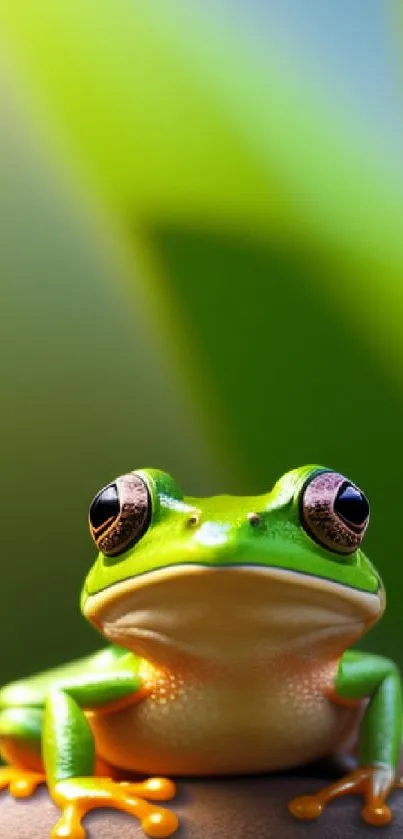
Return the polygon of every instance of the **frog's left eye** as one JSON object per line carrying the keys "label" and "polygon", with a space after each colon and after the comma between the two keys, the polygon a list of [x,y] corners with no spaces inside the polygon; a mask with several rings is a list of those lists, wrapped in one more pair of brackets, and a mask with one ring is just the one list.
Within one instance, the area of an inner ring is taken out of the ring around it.
{"label": "frog's left eye", "polygon": [[136,473],[129,473],[120,477],[105,487],[96,495],[91,504],[89,514],[89,526],[91,535],[98,549],[107,556],[116,556],[124,552],[134,545],[143,535],[148,527],[151,515],[151,501],[148,489],[144,481]]}
{"label": "frog's left eye", "polygon": [[340,554],[351,554],[359,548],[369,521],[369,503],[365,496],[360,489],[349,481],[341,474],[329,471],[316,472],[309,478],[302,491],[300,499],[300,508],[301,522],[304,528],[315,541],[327,549]]}

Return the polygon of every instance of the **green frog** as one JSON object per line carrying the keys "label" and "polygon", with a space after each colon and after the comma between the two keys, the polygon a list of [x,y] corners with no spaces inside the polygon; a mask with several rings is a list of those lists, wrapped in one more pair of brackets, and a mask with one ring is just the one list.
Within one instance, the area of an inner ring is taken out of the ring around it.
{"label": "green frog", "polygon": [[312,464],[284,473],[271,491],[255,496],[185,497],[172,477],[159,469],[140,469],[120,476],[99,491],[90,505],[89,527],[98,555],[86,578],[81,595],[81,611],[109,644],[91,656],[5,686],[0,693],[0,749],[5,764],[0,770],[0,788],[8,787],[15,797],[29,796],[44,781],[62,816],[51,832],[52,839],[81,839],[86,835],[82,820],[87,812],[99,807],[115,807],[137,816],[146,835],[165,838],[176,831],[179,822],[173,810],[160,804],[175,795],[174,777],[268,773],[305,764],[349,749],[357,742],[358,768],[316,794],[293,799],[288,807],[295,818],[316,819],[331,799],[354,791],[363,795],[362,817],[368,824],[387,824],[392,817],[387,802],[390,792],[402,783],[397,772],[402,738],[402,684],[398,668],[390,659],[350,649],[380,619],[385,607],[385,594],[380,575],[360,548],[369,520],[369,502],[358,486],[338,472]]}

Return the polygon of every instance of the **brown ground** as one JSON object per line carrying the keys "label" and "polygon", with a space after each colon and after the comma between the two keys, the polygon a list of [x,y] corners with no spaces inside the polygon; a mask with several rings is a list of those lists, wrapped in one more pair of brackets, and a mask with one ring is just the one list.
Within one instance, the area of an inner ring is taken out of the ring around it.
{"label": "brown ground", "polygon": [[[332,804],[317,822],[299,822],[287,812],[287,803],[290,798],[315,791],[323,786],[329,778],[334,777],[336,767],[315,767],[304,773],[278,776],[178,781],[178,796],[169,804],[179,816],[181,827],[175,835],[178,839],[270,839],[373,839],[403,839],[403,790],[396,790],[389,801],[395,818],[390,826],[379,828],[367,826],[360,818],[360,799],[354,796],[342,799]],[[51,829],[58,818],[59,812],[49,798],[45,790],[41,788],[32,799],[15,801],[7,792],[0,793],[0,839],[49,839]],[[144,839],[144,835],[135,819],[115,811],[96,811],[85,818],[88,839]],[[340,777],[340,767],[336,771]]]}

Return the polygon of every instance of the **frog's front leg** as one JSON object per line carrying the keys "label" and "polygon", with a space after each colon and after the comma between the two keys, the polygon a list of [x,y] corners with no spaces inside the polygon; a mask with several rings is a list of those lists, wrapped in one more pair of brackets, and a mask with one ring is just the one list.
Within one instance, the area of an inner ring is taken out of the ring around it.
{"label": "frog's front leg", "polygon": [[315,795],[298,798],[291,801],[289,807],[292,814],[300,819],[314,819],[319,816],[328,802],[345,794],[358,793],[364,797],[363,817],[366,822],[373,825],[383,825],[391,822],[392,814],[386,802],[392,789],[403,784],[396,774],[402,743],[403,721],[402,683],[399,670],[393,662],[385,658],[348,650],[342,657],[334,687],[336,700],[358,700],[366,698],[370,700],[363,717],[359,733],[359,768]]}
{"label": "frog's front leg", "polygon": [[99,807],[113,807],[127,812],[139,818],[143,829],[149,836],[166,837],[172,834],[178,826],[177,817],[169,810],[149,804],[144,799],[159,801],[172,798],[175,793],[174,783],[162,778],[152,778],[142,783],[132,783],[115,781],[110,778],[94,776],[95,764],[95,748],[94,739],[85,714],[80,705],[84,699],[79,692],[56,689],[51,692],[46,702],[43,737],[43,753],[48,787],[51,797],[62,810],[62,817],[52,831],[52,839],[83,839],[85,832],[81,822],[86,813]]}

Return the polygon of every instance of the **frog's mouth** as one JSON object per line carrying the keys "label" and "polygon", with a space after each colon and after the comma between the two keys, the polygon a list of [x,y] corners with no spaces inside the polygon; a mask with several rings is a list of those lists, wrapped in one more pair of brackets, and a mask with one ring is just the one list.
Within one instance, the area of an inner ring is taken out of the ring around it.
{"label": "frog's mouth", "polygon": [[369,593],[308,574],[270,567],[254,566],[208,567],[192,563],[155,570],[143,575],[126,579],[86,598],[84,615],[112,642],[131,649],[143,657],[161,659],[177,654],[186,654],[217,659],[267,657],[281,650],[305,653],[318,644],[341,650],[344,644],[351,644],[364,634],[383,612],[384,602],[383,592]]}

